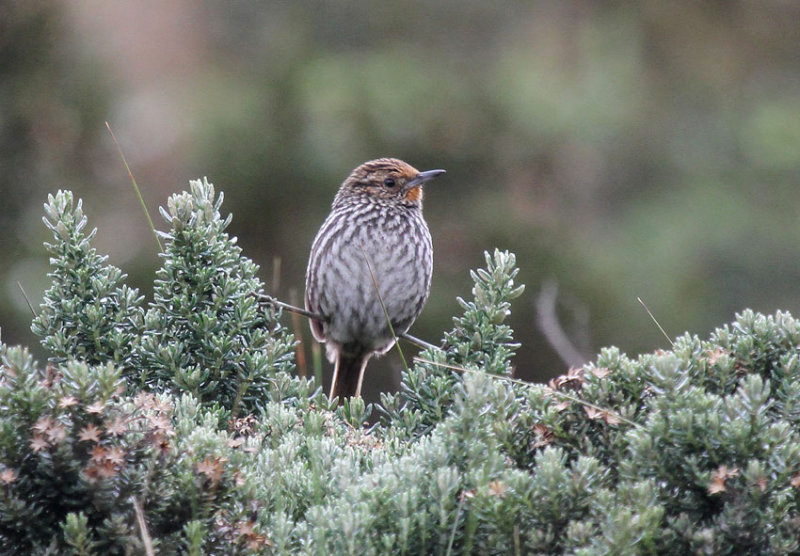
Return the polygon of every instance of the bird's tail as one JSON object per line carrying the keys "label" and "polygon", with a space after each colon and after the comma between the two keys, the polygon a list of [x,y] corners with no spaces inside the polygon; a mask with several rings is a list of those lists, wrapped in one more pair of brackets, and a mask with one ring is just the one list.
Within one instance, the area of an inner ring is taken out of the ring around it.
{"label": "bird's tail", "polygon": [[349,397],[360,396],[361,387],[367,362],[372,354],[349,355],[342,350],[337,354],[336,361],[330,394],[330,400],[338,396],[340,401]]}

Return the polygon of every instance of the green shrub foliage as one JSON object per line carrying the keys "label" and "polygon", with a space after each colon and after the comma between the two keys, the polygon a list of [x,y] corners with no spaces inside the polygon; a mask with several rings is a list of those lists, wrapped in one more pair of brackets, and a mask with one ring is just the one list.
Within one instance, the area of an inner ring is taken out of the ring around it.
{"label": "green shrub foliage", "polygon": [[263,294],[263,285],[257,276],[258,266],[242,255],[235,239],[224,232],[232,216],[223,219],[218,211],[224,196],[216,196],[212,185],[204,180],[191,182],[191,191],[170,197],[167,209],[161,209],[162,216],[170,226],[170,231],[161,235],[166,241],[163,265],[156,274],[153,300],[145,315],[145,326],[137,352],[139,359],[138,382],[159,391],[187,392],[203,403],[217,403],[231,410],[234,416],[252,412],[269,397],[275,375],[293,368],[293,340],[280,325],[272,308],[259,306],[259,296]]}
{"label": "green shrub foliage", "polygon": [[87,219],[83,213],[81,200],[74,204],[72,192],[67,191],[48,196],[43,221],[54,236],[54,242],[44,244],[50,254],[52,286],[45,292],[44,301],[32,325],[33,332],[42,337],[42,344],[49,351],[52,362],[64,362],[75,358],[91,363],[111,362],[124,367],[130,367],[134,339],[141,333],[143,314],[141,307],[142,298],[137,291],[121,283],[125,276],[119,269],[106,263],[107,257],[99,255],[89,243],[97,230],[85,234]]}
{"label": "green shrub foliage", "polygon": [[146,552],[200,554],[465,554],[798,553],[800,532],[800,323],[787,313],[765,316],[746,310],[705,340],[688,335],[676,339],[672,349],[631,359],[613,347],[603,350],[595,362],[543,385],[521,384],[512,378],[513,335],[505,322],[513,298],[520,295],[514,255],[498,251],[487,255],[485,268],[473,272],[472,300],[459,300],[463,310],[439,348],[427,348],[404,373],[400,392],[382,396],[376,424],[364,426],[373,409],[357,398],[332,407],[316,385],[293,376],[293,339],[278,321],[279,314],[258,302],[262,288],[256,269],[224,231],[229,219],[219,216],[221,198],[205,180],[171,198],[164,215],[170,227],[152,301],[145,310],[138,294],[121,283],[124,276],[93,251],[80,205],[65,191],[50,198],[47,208],[53,283],[32,326],[51,355],[48,365],[38,365],[25,348],[2,346],[0,378],[0,551],[12,554],[129,554]]}

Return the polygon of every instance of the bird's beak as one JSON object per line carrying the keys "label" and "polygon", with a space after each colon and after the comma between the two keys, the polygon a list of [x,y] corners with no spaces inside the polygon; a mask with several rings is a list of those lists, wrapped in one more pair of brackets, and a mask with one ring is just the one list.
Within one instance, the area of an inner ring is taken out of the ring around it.
{"label": "bird's beak", "polygon": [[443,169],[436,169],[432,170],[421,172],[413,179],[406,183],[406,188],[410,188],[416,186],[422,185],[422,184],[447,172]]}

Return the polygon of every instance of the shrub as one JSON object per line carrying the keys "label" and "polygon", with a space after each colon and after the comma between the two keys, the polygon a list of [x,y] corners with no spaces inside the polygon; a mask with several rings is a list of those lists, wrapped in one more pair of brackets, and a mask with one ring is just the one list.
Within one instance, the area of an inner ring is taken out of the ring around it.
{"label": "shrub", "polygon": [[107,257],[99,255],[89,242],[96,232],[84,233],[87,223],[80,200],[75,205],[71,191],[48,195],[48,202],[44,206],[45,212],[44,223],[53,232],[54,242],[44,244],[50,254],[52,285],[45,293],[38,315],[33,319],[32,330],[42,338],[42,345],[49,351],[51,362],[61,362],[78,359],[91,363],[111,362],[130,368],[133,343],[141,332],[143,315],[141,307],[142,298],[137,291],[121,283],[125,276],[119,269],[106,263]]}
{"label": "shrub", "polygon": [[800,323],[787,313],[765,316],[746,310],[705,340],[687,334],[675,340],[673,349],[631,359],[614,348],[603,349],[596,361],[543,385],[523,384],[512,379],[513,334],[504,321],[517,295],[515,256],[498,251],[486,256],[486,267],[473,272],[473,294],[439,348],[430,347],[404,372],[400,392],[382,396],[376,424],[364,426],[374,408],[355,398],[333,408],[313,382],[293,377],[292,340],[273,309],[257,303],[263,287],[255,275],[256,269],[224,231],[229,219],[219,216],[221,199],[207,182],[193,182],[190,192],[172,197],[164,214],[170,229],[152,303],[144,310],[140,296],[121,283],[124,276],[93,251],[81,207],[66,191],[49,198],[46,223],[55,234],[50,246],[53,282],[33,327],[50,353],[50,363],[41,368],[24,348],[3,346],[0,389],[0,544],[7,553],[263,553],[358,554],[553,553],[800,553],[800,437]]}
{"label": "shrub", "polygon": [[186,392],[202,402],[214,402],[230,410],[234,416],[252,412],[271,395],[274,377],[293,368],[293,339],[277,320],[278,315],[269,307],[259,306],[259,298],[263,293],[263,285],[256,275],[259,267],[242,255],[235,239],[224,232],[232,217],[222,218],[218,211],[224,196],[216,196],[212,185],[205,181],[191,181],[191,191],[170,197],[167,210],[161,209],[162,216],[170,226],[170,231],[161,235],[166,241],[163,265],[156,274],[153,301],[146,312],[144,329],[137,347],[139,384],[159,391]]}

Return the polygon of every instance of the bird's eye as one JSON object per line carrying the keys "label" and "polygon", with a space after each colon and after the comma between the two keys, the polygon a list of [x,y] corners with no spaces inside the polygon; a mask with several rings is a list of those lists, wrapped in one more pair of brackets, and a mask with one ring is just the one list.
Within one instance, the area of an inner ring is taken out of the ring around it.
{"label": "bird's eye", "polygon": [[395,186],[396,184],[395,179],[391,178],[388,178],[384,179],[383,184],[387,187],[391,188]]}

